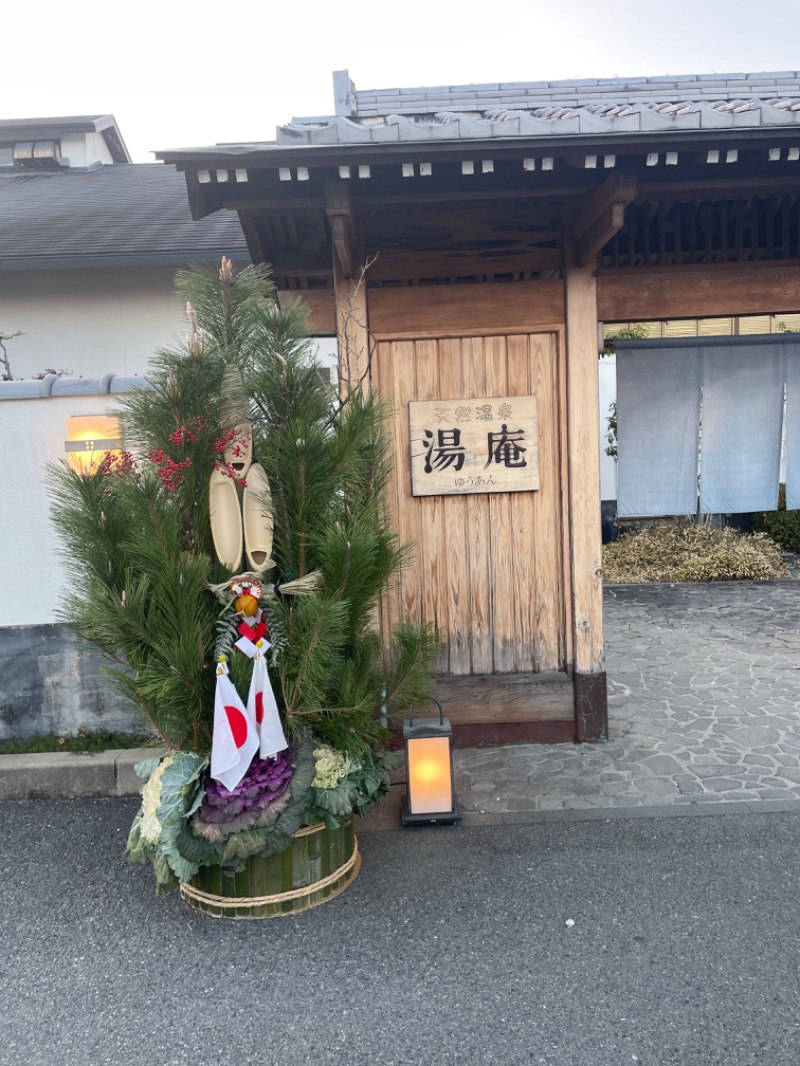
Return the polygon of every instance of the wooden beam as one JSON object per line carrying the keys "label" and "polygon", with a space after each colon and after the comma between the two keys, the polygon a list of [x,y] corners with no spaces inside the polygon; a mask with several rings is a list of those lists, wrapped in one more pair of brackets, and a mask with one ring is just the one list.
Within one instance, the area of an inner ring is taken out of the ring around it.
{"label": "wooden beam", "polygon": [[341,182],[328,183],[325,187],[326,212],[330,228],[335,255],[345,279],[352,280],[357,272],[357,245],[349,184]]}
{"label": "wooden beam", "polygon": [[616,169],[600,185],[594,186],[587,196],[583,204],[575,208],[576,212],[572,225],[573,239],[577,241],[593,224],[606,208],[615,203],[627,204],[636,197],[638,190],[638,183],[635,176],[621,169]]}
{"label": "wooden beam", "polygon": [[569,196],[585,195],[587,191],[587,184],[560,185],[549,188],[495,188],[478,191],[471,189],[464,189],[448,191],[427,191],[424,184],[420,183],[415,186],[415,193],[362,194],[358,196],[356,202],[360,212],[381,212],[393,208],[402,209],[415,204],[450,204],[458,202],[466,204],[475,202],[483,205],[495,201],[520,200],[525,201],[540,201]]}
{"label": "wooden beam", "polygon": [[681,266],[612,271],[599,275],[597,285],[599,319],[604,322],[621,322],[681,318],[694,318],[748,314],[789,313],[800,311],[800,262],[786,262]]}
{"label": "wooden beam", "polygon": [[625,204],[616,202],[607,206],[578,241],[575,248],[575,261],[577,266],[583,267],[592,262],[597,254],[619,231],[623,226],[625,214]]}
{"label": "wooden beam", "polygon": [[250,199],[242,196],[239,198],[222,200],[222,206],[227,209],[246,211],[255,215],[281,215],[322,211],[326,205],[323,197],[290,197],[267,199]]}
{"label": "wooden beam", "polygon": [[427,278],[450,278],[499,274],[519,274],[559,270],[562,264],[562,254],[560,248],[525,249],[491,253],[459,250],[454,252],[401,249],[394,249],[379,255],[370,273],[370,281],[405,280]]}
{"label": "wooden beam", "polygon": [[636,197],[638,189],[637,179],[623,170],[615,170],[603,183],[593,189],[575,215],[571,228],[575,251],[575,264],[579,267],[585,266],[592,261],[597,252],[619,231],[624,221],[624,207]]}
{"label": "wooden beam", "polygon": [[309,310],[308,328],[311,336],[335,336],[337,332],[334,293],[332,289],[312,291],[306,290],[301,293],[295,290],[278,290],[278,297],[281,307],[287,307],[299,301]]}
{"label": "wooden beam", "polygon": [[[724,173],[717,179],[659,181],[641,183],[635,198],[635,202],[651,202],[659,200],[677,200],[735,198],[747,196],[791,194],[797,194],[797,177],[786,176],[777,177],[736,178]],[[721,173],[715,169],[714,174]]]}
{"label": "wooden beam", "polygon": [[[484,189],[480,191],[465,188],[449,191],[429,190],[423,185],[415,185],[414,193],[365,193],[360,190],[354,201],[360,211],[382,210],[388,207],[420,203],[441,203],[519,200],[542,200],[565,197],[586,196],[588,191],[603,188],[574,181],[546,186]],[[735,178],[723,173],[719,178],[641,182],[634,199],[638,201],[684,198],[727,197],[747,195],[765,195],[797,192],[797,176]],[[258,199],[230,198],[230,194],[241,191],[227,186],[224,191],[228,196],[220,204],[198,203],[198,207],[207,213],[221,206],[233,210],[249,211],[254,214],[277,215],[321,212],[325,207],[325,198],[292,196]],[[187,187],[191,176],[197,189],[196,174],[187,171]]]}
{"label": "wooden beam", "polygon": [[564,322],[564,286],[562,280],[548,280],[513,283],[457,284],[371,289],[369,294],[370,326],[375,336],[380,338],[413,337],[460,337],[466,332],[483,334],[536,331],[557,329]]}
{"label": "wooden beam", "polygon": [[297,278],[318,277],[331,277],[333,270],[330,254],[325,251],[296,251],[268,247],[257,224],[257,220],[247,211],[239,211],[239,217],[252,260],[256,263],[266,263],[270,265],[274,277],[293,277]]}
{"label": "wooden beam", "polygon": [[345,217],[335,215],[329,218],[333,247],[345,278],[352,279],[355,267],[355,260],[353,244],[348,225]]}
{"label": "wooden beam", "polygon": [[329,252],[324,251],[310,252],[298,252],[277,249],[271,253],[268,249],[266,261],[270,263],[273,275],[277,277],[321,277],[330,276],[333,271],[333,266]]}
{"label": "wooden beam", "polygon": [[[438,677],[435,682],[435,694],[449,709],[448,713],[452,722],[462,724],[489,724],[498,723],[565,720],[570,719],[572,708],[572,680],[566,673],[548,672],[535,674],[527,673]],[[436,710],[423,707],[420,711],[420,717],[437,717]]]}
{"label": "wooden beam", "polygon": [[208,191],[208,186],[200,183],[197,172],[187,171],[185,177],[188,201],[193,219],[198,220],[214,212],[218,208]]}
{"label": "wooden beam", "polygon": [[252,262],[258,264],[267,262],[266,253],[261,236],[255,223],[251,215],[244,211],[239,211],[238,215],[251,257]]}

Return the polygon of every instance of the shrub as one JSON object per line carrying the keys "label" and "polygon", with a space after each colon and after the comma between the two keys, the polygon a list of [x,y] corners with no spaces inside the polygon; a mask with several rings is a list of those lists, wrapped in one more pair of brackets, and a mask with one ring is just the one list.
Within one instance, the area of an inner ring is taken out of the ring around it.
{"label": "shrub", "polygon": [[753,519],[754,529],[766,533],[785,551],[800,555],[800,510],[786,510],[786,496],[785,485],[780,484],[778,510],[754,514]]}
{"label": "shrub", "polygon": [[75,737],[36,734],[30,737],[11,739],[0,742],[0,754],[18,754],[60,752],[81,753],[91,753],[114,749],[140,748],[153,743],[153,738],[134,733],[118,733],[104,729],[92,732],[88,732],[81,729]]}
{"label": "shrub", "polygon": [[675,522],[665,522],[655,526],[623,535],[617,542],[604,546],[603,553],[605,581],[613,583],[633,583],[740,580],[767,580],[787,577],[787,571],[778,546],[764,533],[744,535],[730,528],[719,530],[709,526]]}

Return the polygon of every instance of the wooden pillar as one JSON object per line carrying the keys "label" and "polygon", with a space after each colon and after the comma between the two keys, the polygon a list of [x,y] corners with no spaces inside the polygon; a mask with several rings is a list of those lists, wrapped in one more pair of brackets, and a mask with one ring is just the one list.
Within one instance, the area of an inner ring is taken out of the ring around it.
{"label": "wooden pillar", "polygon": [[602,607],[602,540],[601,536],[597,313],[597,286],[593,263],[582,268],[575,265],[574,250],[568,246],[565,276],[567,355],[567,436],[569,483],[568,493],[569,559],[572,593],[571,616],[574,646],[573,683],[576,739],[580,741],[607,740],[608,726]]}
{"label": "wooden pillar", "polygon": [[346,182],[328,183],[325,188],[326,212],[332,237],[336,328],[339,347],[341,381],[354,386],[362,382],[369,386],[371,353],[368,326],[366,283],[366,268],[349,189]]}

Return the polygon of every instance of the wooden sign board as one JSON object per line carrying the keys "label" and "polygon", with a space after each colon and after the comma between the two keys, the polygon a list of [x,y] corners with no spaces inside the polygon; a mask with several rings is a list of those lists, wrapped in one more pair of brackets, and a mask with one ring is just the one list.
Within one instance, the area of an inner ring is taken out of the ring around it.
{"label": "wooden sign board", "polygon": [[412,483],[413,496],[529,491],[539,489],[537,402],[535,396],[409,401]]}

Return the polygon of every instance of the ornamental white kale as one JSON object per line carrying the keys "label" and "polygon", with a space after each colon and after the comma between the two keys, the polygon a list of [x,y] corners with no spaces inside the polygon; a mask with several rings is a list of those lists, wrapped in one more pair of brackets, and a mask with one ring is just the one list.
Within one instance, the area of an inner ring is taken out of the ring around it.
{"label": "ornamental white kale", "polygon": [[346,754],[326,745],[322,745],[313,751],[316,767],[316,775],[313,781],[313,787],[320,789],[334,789],[351,774],[360,769],[360,765],[356,763]]}
{"label": "ornamental white kale", "polygon": [[161,804],[162,780],[165,771],[175,760],[176,755],[172,754],[163,759],[145,783],[142,793],[142,799],[140,832],[142,840],[148,844],[157,844],[160,838],[163,827],[158,818],[158,810]]}

